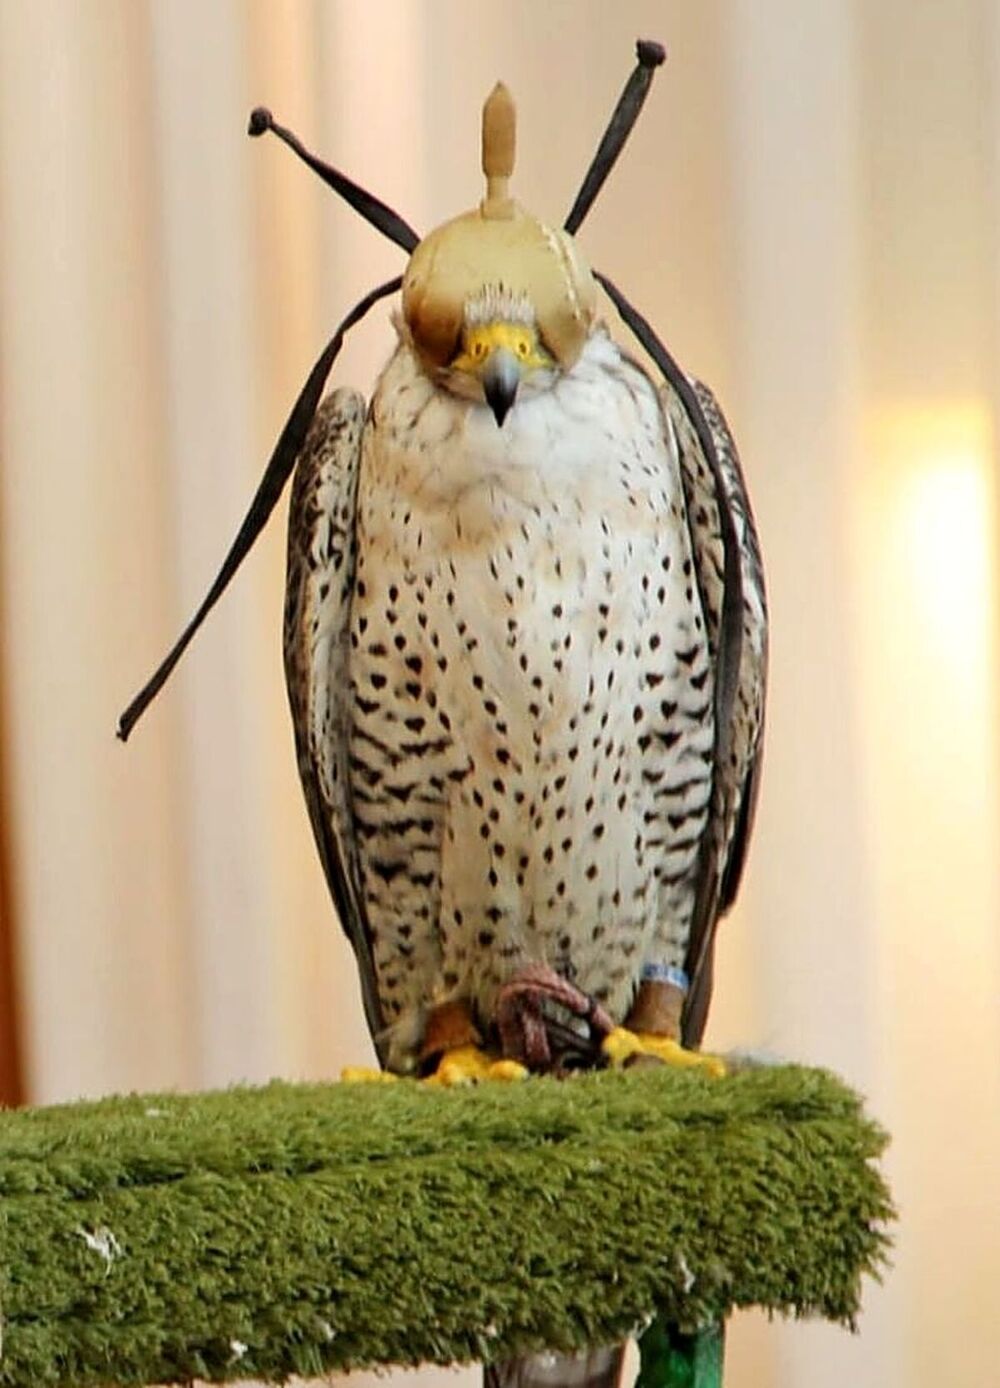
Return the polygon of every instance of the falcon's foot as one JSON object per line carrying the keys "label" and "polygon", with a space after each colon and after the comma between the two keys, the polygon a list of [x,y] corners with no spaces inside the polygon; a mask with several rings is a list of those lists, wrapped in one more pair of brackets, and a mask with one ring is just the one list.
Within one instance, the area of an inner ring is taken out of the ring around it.
{"label": "falcon's foot", "polygon": [[506,982],[500,992],[496,1018],[504,1055],[513,1057],[533,1071],[555,1073],[592,1064],[598,1058],[600,1042],[612,1030],[613,1022],[603,1007],[565,977],[544,963],[528,963]]}
{"label": "falcon's foot", "polygon": [[468,1004],[461,1000],[450,1000],[433,1008],[427,1018],[421,1060],[428,1084],[451,1086],[490,1080],[508,1081],[522,1079],[528,1074],[527,1069],[516,1061],[496,1058],[481,1048],[481,1039]]}
{"label": "falcon's foot", "polygon": [[475,1045],[470,1043],[443,1052],[433,1072],[423,1082],[427,1084],[449,1086],[461,1085],[483,1081],[495,1081],[510,1082],[526,1078],[529,1072],[526,1067],[513,1060],[495,1059]]}
{"label": "falcon's foot", "polygon": [[385,1083],[396,1082],[400,1077],[393,1072],[385,1071],[372,1067],[348,1066],[341,1069],[341,1081],[347,1083]]}
{"label": "falcon's foot", "polygon": [[[474,1045],[468,1045],[455,1048],[442,1054],[433,1072],[423,1079],[422,1083],[449,1086],[478,1082],[482,1080],[503,1081],[515,1081],[527,1077],[529,1071],[516,1061],[496,1059]],[[402,1077],[394,1073],[369,1067],[349,1066],[341,1070],[341,1082],[360,1084],[381,1084],[398,1082]]]}
{"label": "falcon's foot", "polygon": [[643,1061],[646,1057],[662,1063],[680,1068],[700,1069],[714,1078],[722,1078],[727,1072],[725,1062],[719,1057],[685,1049],[678,1041],[670,1037],[646,1032],[634,1032],[622,1027],[617,1027],[607,1036],[602,1044],[602,1050],[613,1067],[620,1068]]}

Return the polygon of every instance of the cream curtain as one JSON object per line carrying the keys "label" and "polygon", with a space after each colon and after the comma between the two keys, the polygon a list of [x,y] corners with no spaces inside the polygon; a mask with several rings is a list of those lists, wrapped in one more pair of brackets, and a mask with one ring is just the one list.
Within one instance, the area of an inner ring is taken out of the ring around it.
{"label": "cream curtain", "polygon": [[[342,312],[402,262],[273,142],[244,139],[246,112],[260,101],[425,229],[478,198],[477,108],[499,74],[515,88],[520,114],[519,196],[551,219],[568,207],[641,34],[664,38],[672,53],[641,125],[582,237],[590,257],[628,289],[686,365],[716,385],[741,441],[764,541],[774,619],[767,774],[743,901],[724,933],[710,1043],[750,1046],[836,1068],[864,1090],[895,1138],[889,1164],[902,1214],[895,1268],[884,1289],[869,1288],[859,1334],[738,1317],[732,1332],[728,1384],[931,1386],[994,1381],[1000,1346],[1000,926],[996,490],[1000,7],[988,0],[768,0],[471,4],[456,1],[0,0],[0,648],[21,997],[31,1097],[41,1102],[115,1090],[331,1074],[368,1053],[349,952],[333,922],[296,784],[279,658],[283,534],[278,519],[126,750],[113,741],[115,717],[198,601],[232,536],[297,388]],[[384,310],[353,337],[335,378],[367,387],[392,341]]]}

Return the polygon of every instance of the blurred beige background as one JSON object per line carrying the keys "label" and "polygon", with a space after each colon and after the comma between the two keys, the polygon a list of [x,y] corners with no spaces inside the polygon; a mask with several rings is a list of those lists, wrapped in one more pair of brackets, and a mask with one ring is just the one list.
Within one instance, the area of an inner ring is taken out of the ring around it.
{"label": "blurred beige background", "polygon": [[[710,1045],[747,1045],[839,1069],[895,1134],[888,1165],[902,1212],[895,1268],[885,1288],[869,1287],[859,1334],[738,1317],[730,1339],[730,1387],[995,1383],[1000,1353],[1000,848],[996,438],[1000,309],[1000,8],[994,0],[678,0],[643,3],[165,0],[0,0],[0,685],[6,776],[2,797],[28,1097],[39,1102],[115,1090],[331,1074],[368,1054],[349,952],[332,917],[297,787],[280,666],[283,536],[278,518],[126,750],[114,741],[115,717],[170,643],[216,571],[300,383],[335,323],[368,287],[403,262],[274,141],[248,142],[245,115],[259,101],[425,229],[478,199],[478,109],[498,75],[512,84],[520,107],[519,196],[553,221],[564,215],[630,64],[635,35],[663,38],[671,51],[632,142],[581,237],[587,252],[651,318],[681,361],[715,385],[742,445],[765,548],[772,608],[773,656],[766,776],[743,901],[723,932]],[[393,341],[384,306],[353,337],[334,378],[366,388]]]}

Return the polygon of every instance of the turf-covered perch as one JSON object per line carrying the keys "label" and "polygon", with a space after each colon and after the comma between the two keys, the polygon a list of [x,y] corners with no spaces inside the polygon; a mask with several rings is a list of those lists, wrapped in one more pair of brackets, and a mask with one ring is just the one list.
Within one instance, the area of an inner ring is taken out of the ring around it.
{"label": "turf-covered perch", "polygon": [[191,1096],[139,1096],[0,1115],[0,1385],[64,1386],[287,1377],[380,1364],[493,1360],[540,1348],[573,1349],[623,1338],[657,1314],[690,1331],[749,1304],[851,1324],[859,1308],[862,1273],[877,1275],[886,1251],[891,1202],[876,1165],[886,1135],[862,1113],[859,1099],[828,1073],[795,1067],[746,1070],[721,1081],[666,1069],[446,1090],[416,1085],[286,1085]]}

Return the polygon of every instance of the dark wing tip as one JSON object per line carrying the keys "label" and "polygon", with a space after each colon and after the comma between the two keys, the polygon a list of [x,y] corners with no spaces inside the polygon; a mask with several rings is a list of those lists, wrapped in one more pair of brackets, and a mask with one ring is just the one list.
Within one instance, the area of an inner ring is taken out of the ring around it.
{"label": "dark wing tip", "polygon": [[253,109],[250,115],[247,130],[248,135],[252,137],[259,137],[268,131],[273,123],[272,113],[266,107],[260,106]]}
{"label": "dark wing tip", "polygon": [[665,47],[656,41],[639,39],[636,45],[636,52],[638,61],[643,67],[654,68],[664,64],[667,55]]}

